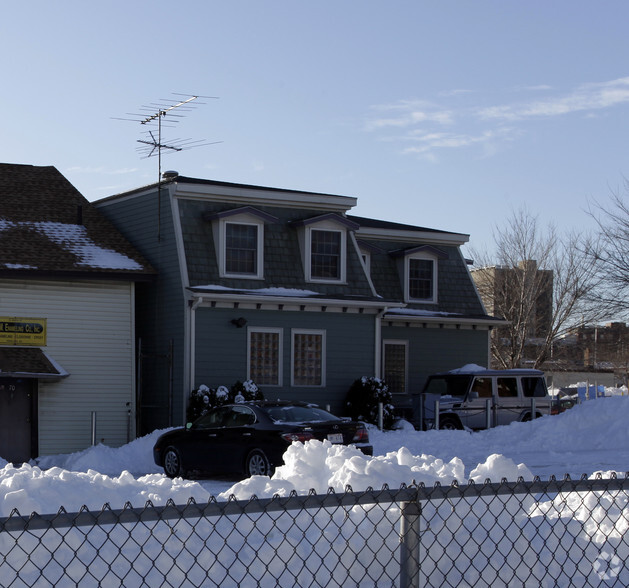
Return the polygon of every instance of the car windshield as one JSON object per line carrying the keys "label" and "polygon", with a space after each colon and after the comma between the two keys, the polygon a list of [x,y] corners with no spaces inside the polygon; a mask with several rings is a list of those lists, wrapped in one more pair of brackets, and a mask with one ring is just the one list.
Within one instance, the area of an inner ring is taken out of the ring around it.
{"label": "car windshield", "polygon": [[285,406],[271,406],[264,408],[268,415],[274,422],[281,423],[293,423],[314,422],[338,420],[338,418],[324,410],[313,406],[301,406],[287,405]]}
{"label": "car windshield", "polygon": [[468,389],[473,376],[467,375],[446,375],[442,376],[436,376],[429,378],[423,393],[440,395],[441,396],[452,396],[463,397]]}

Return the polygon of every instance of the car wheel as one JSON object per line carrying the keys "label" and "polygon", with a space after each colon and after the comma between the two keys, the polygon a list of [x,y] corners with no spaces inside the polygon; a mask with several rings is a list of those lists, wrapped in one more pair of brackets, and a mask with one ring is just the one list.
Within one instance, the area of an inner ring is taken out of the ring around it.
{"label": "car wheel", "polygon": [[175,447],[170,447],[165,450],[163,461],[163,466],[165,474],[170,478],[183,477],[185,472],[183,470],[181,458],[179,451]]}
{"label": "car wheel", "polygon": [[272,474],[272,469],[269,461],[264,452],[258,449],[253,449],[247,456],[245,463],[245,475],[250,476],[256,475],[271,476]]}
{"label": "car wheel", "polygon": [[[532,416],[531,413],[526,413],[522,419],[522,422],[529,422],[532,420]],[[540,418],[542,416],[541,413],[537,413],[536,411],[536,418]]]}
{"label": "car wheel", "polygon": [[461,427],[456,419],[450,417],[440,418],[439,427],[440,430],[460,430]]}

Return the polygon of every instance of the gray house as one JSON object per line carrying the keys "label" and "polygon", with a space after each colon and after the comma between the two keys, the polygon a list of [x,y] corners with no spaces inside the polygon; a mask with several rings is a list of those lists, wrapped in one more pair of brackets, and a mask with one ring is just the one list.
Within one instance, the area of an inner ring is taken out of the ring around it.
{"label": "gray house", "polygon": [[485,313],[459,248],[469,238],[465,235],[351,216],[347,213],[357,204],[356,198],[188,178],[169,171],[159,183],[100,200],[95,205],[159,271],[155,283],[137,285],[136,330],[139,340],[138,376],[139,432],[182,423],[191,390],[203,384],[213,388],[252,378],[267,398],[308,399],[343,415],[345,394],[355,378],[374,375],[385,378],[393,388],[396,405],[409,412],[427,374],[469,363],[488,364],[488,332],[497,321]]}

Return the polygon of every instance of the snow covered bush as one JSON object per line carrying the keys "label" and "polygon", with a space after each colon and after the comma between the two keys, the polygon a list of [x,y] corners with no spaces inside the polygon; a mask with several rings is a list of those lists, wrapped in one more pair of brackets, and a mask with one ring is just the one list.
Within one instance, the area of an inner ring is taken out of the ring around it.
{"label": "snow covered bush", "polygon": [[244,382],[237,381],[231,388],[222,385],[215,389],[202,384],[195,390],[191,392],[186,415],[187,422],[192,422],[207,413],[209,409],[229,403],[234,402],[240,402],[252,400],[261,400],[264,398],[257,385],[251,379]]}
{"label": "snow covered bush", "polygon": [[362,420],[374,424],[378,424],[379,404],[383,403],[383,427],[388,430],[392,427],[394,420],[394,407],[392,403],[392,396],[386,383],[381,379],[374,377],[367,377],[363,377],[354,381],[348,392],[346,400],[347,413],[355,420]]}
{"label": "snow covered bush", "polygon": [[200,385],[197,389],[192,391],[190,396],[186,413],[186,418],[187,422],[192,422],[207,413],[210,407],[210,399],[212,395],[215,395],[215,391],[213,391],[205,385]]}
{"label": "snow covered bush", "polygon": [[233,401],[237,402],[258,400],[262,400],[264,399],[263,395],[253,380],[246,380],[243,382],[237,381],[231,388],[230,393]]}

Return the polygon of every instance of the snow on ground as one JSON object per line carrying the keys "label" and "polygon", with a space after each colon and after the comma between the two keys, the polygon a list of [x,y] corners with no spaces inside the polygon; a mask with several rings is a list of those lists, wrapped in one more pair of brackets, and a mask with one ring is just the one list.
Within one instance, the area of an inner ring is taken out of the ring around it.
{"label": "snow on ground", "polygon": [[[152,461],[152,447],[161,430],[116,449],[98,446],[74,454],[43,457],[19,468],[0,463],[0,517],[9,516],[15,508],[21,515],[56,513],[61,505],[69,512],[85,507],[98,511],[106,503],[114,510],[127,504],[141,508],[147,500],[161,506],[169,499],[180,505],[192,498],[201,503],[216,495],[217,500],[260,498],[314,490],[323,494],[330,487],[343,494],[349,484],[354,491],[420,482],[428,486],[472,479],[478,482],[524,479],[588,475],[604,469],[604,476],[629,469],[629,395],[592,399],[559,415],[474,433],[463,431],[416,431],[410,426],[394,431],[370,430],[375,455],[369,458],[354,448],[318,442],[291,445],[273,478],[258,476],[240,481],[221,479],[198,480],[168,479]],[[163,585],[166,569],[170,585],[201,585],[210,578],[238,586],[313,585],[325,585],[334,569],[336,585],[352,584],[368,570],[377,577],[397,577],[400,563],[390,556],[399,550],[399,537],[395,531],[396,509],[392,504],[383,518],[381,509],[356,508],[318,512],[314,524],[326,529],[332,516],[338,524],[338,533],[322,534],[321,544],[303,541],[303,529],[289,518],[284,542],[278,542],[277,530],[283,523],[238,517],[238,534],[231,533],[235,522],[229,515],[215,521],[197,520],[192,532],[188,521],[149,528],[133,527],[134,541],[123,524],[106,531],[106,542],[99,526],[89,530],[88,542],[82,529],[69,529],[61,546],[55,533],[39,542],[22,538],[20,544],[10,532],[0,536],[0,577],[16,577],[24,585],[71,585],[117,585],[124,576],[126,586]],[[603,503],[600,496],[562,495],[537,499],[505,496],[496,512],[481,500],[469,508],[438,510],[438,503],[424,504],[423,512],[430,524],[423,545],[422,573],[435,585],[499,585],[554,586],[597,585],[609,578],[629,586],[629,569],[621,564],[629,558],[629,546],[625,543],[627,494],[619,491]],[[361,557],[362,540],[375,534],[382,544],[367,564]],[[210,557],[197,558],[198,538],[215,532],[218,539],[205,545]],[[305,559],[296,572],[284,564],[298,553]],[[475,545],[472,566],[461,546]],[[229,537],[229,549],[223,551],[220,537]],[[569,550],[578,545],[579,555],[571,558]],[[516,529],[509,537],[504,529]],[[118,557],[123,545],[126,557]],[[262,540],[268,531],[271,541]],[[80,554],[73,545],[81,544]]]}
{"label": "snow on ground", "polygon": [[422,482],[428,485],[473,479],[477,481],[541,477],[544,481],[552,475],[562,479],[568,473],[573,479],[599,471],[615,471],[624,474],[629,468],[629,396],[614,396],[587,401],[559,415],[473,433],[465,431],[416,431],[410,426],[394,431],[369,430],[375,456],[367,457],[354,448],[313,441],[305,445],[293,444],[285,455],[285,465],[278,468],[273,478],[256,477],[238,482],[234,479],[217,478],[194,480],[169,480],[152,460],[152,447],[161,430],[116,449],[100,445],[74,454],[41,457],[31,464],[16,468],[7,464],[0,472],[0,516],[8,516],[15,507],[22,514],[56,512],[60,506],[71,512],[85,505],[90,509],[100,509],[105,502],[113,508],[121,508],[127,501],[139,508],[148,500],[159,506],[171,497],[177,503],[184,503],[191,497],[198,501],[207,501],[211,495],[225,501],[232,494],[241,499],[288,494],[292,489],[304,494],[312,488],[324,494],[330,487],[342,493],[348,484],[356,491],[388,485],[394,489],[403,483]]}

